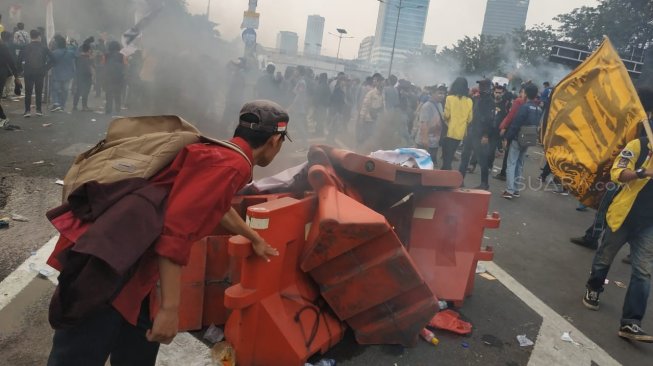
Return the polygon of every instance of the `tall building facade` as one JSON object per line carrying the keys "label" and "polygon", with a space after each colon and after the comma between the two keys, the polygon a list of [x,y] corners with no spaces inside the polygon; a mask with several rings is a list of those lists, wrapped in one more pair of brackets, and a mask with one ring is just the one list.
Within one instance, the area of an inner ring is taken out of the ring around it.
{"label": "tall building facade", "polygon": [[372,50],[374,45],[374,41],[375,37],[373,36],[368,36],[363,39],[360,44],[358,54],[358,59],[364,61],[368,61],[369,63],[372,54]]}
{"label": "tall building facade", "polygon": [[529,0],[488,0],[484,20],[482,31],[482,35],[495,36],[501,36],[512,32],[525,26],[529,5]]}
{"label": "tall building facade", "polygon": [[305,36],[304,47],[304,54],[315,55],[320,55],[322,46],[324,29],[325,18],[318,15],[310,15],[307,20],[307,24]]}
{"label": "tall building facade", "polygon": [[282,54],[297,55],[298,49],[298,37],[297,33],[288,31],[280,31],[277,36],[276,47]]}
{"label": "tall building facade", "polygon": [[386,0],[382,3],[380,3],[373,49],[370,60],[374,65],[384,65],[390,62],[395,34],[396,30],[396,42],[394,58],[399,59],[404,58],[407,52],[421,48],[423,41],[430,0]]}

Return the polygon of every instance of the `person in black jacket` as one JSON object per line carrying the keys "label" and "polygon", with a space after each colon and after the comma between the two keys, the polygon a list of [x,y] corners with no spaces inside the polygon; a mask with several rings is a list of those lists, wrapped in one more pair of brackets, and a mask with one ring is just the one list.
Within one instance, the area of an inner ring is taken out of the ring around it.
{"label": "person in black jacket", "polygon": [[121,109],[122,97],[122,92],[125,80],[126,64],[125,66],[124,56],[120,53],[121,47],[120,43],[113,41],[107,45],[108,52],[105,59],[104,72],[105,81],[104,86],[106,93],[106,97],[105,114],[110,115],[114,109],[119,113]]}
{"label": "person in black jacket", "polygon": [[31,97],[35,89],[36,111],[36,116],[42,116],[42,98],[44,79],[47,72],[54,64],[54,58],[51,52],[41,41],[41,33],[35,29],[30,32],[31,42],[25,48],[21,54],[21,61],[23,65],[25,84],[25,112],[24,117],[27,118],[31,116]]}
{"label": "person in black jacket", "polygon": [[495,104],[491,94],[492,90],[492,84],[490,80],[486,79],[478,81],[480,96],[475,100],[473,112],[473,118],[468,129],[467,135],[459,169],[464,178],[467,170],[472,153],[476,154],[478,162],[481,167],[481,184],[475,189],[481,189],[485,190],[489,189],[489,161],[488,154],[494,154],[495,144],[494,150],[490,145],[490,138],[493,128],[495,113]]}
{"label": "person in black jacket", "polygon": [[[19,78],[18,71],[15,60],[6,44],[2,41],[0,41],[0,92],[4,87],[6,81],[8,77],[14,76],[14,81],[17,85],[20,83]],[[9,121],[3,110],[0,104],[0,128],[8,128],[9,124]]]}

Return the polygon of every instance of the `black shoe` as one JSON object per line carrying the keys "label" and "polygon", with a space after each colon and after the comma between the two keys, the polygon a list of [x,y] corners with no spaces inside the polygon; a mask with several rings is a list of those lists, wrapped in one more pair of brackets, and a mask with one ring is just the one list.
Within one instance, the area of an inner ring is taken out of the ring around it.
{"label": "black shoe", "polygon": [[520,197],[520,193],[519,191],[515,191],[513,194],[514,199],[515,198],[519,198]]}
{"label": "black shoe", "polygon": [[496,174],[498,175],[494,175],[493,178],[498,180],[505,181],[506,181],[506,175],[504,174]]}
{"label": "black shoe", "polygon": [[620,337],[632,340],[649,343],[653,343],[653,336],[646,333],[643,330],[639,325],[635,324],[628,324],[620,327],[618,334]]}
{"label": "black shoe", "polygon": [[599,296],[600,292],[594,290],[586,289],[586,292],[583,298],[583,303],[588,309],[595,310],[595,311],[599,310]]}
{"label": "black shoe", "polygon": [[489,190],[489,184],[480,184],[480,185],[474,188],[474,189],[479,190]]}
{"label": "black shoe", "polygon": [[584,238],[586,237],[573,237],[575,238],[570,238],[570,241],[575,244],[583,247],[595,250],[598,248],[598,243],[595,241],[589,241]]}
{"label": "black shoe", "polygon": [[502,197],[506,199],[510,200],[514,198],[514,195],[511,193],[507,191],[505,191],[502,193]]}

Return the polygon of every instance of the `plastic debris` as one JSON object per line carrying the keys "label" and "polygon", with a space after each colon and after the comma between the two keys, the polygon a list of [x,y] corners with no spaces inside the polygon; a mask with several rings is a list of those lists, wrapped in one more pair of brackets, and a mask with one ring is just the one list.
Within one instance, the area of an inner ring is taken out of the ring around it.
{"label": "plastic debris", "polygon": [[488,334],[481,336],[481,339],[485,345],[493,347],[501,347],[503,346],[503,342],[498,338],[492,335]]}
{"label": "plastic debris", "polygon": [[45,163],[45,161],[41,160],[39,161],[34,162],[31,164],[36,165],[40,165]]}
{"label": "plastic debris", "polygon": [[627,288],[627,285],[625,283],[618,281],[614,281],[614,284],[618,287],[623,288]]}
{"label": "plastic debris", "polygon": [[473,325],[460,319],[460,314],[450,309],[449,309],[438,312],[429,323],[429,326],[440,329],[448,330],[455,333],[459,334],[464,335],[471,333]]}
{"label": "plastic debris", "polygon": [[430,344],[437,345],[439,344],[439,340],[435,336],[433,332],[426,328],[425,328],[420,331],[420,337]]}
{"label": "plastic debris", "polygon": [[608,285],[610,282],[610,280],[609,279],[605,279],[604,281],[604,285]]}
{"label": "plastic debris", "polygon": [[52,269],[47,268],[43,267],[44,268],[38,268],[36,264],[37,263],[30,263],[29,266],[30,270],[31,270],[38,273],[38,275],[44,278],[52,277],[55,273],[56,272]]}
{"label": "plastic debris", "polygon": [[64,185],[64,181],[60,179],[57,179],[55,182],[55,184],[62,186]]}
{"label": "plastic debris", "polygon": [[98,120],[94,119],[91,119],[91,122],[95,122]]}
{"label": "plastic debris", "polygon": [[309,363],[305,363],[305,365],[303,366],[334,366],[337,364],[335,360],[331,359],[322,359],[317,363],[313,364]]}
{"label": "plastic debris", "polygon": [[52,123],[46,123],[41,125],[43,126],[41,127],[48,127],[52,125]]}
{"label": "plastic debris", "polygon": [[447,301],[441,300],[438,301],[439,308],[440,310],[444,310],[448,308],[448,304]]}
{"label": "plastic debris", "polygon": [[461,345],[463,348],[469,348],[469,344],[466,342],[462,342]]}
{"label": "plastic debris", "polygon": [[236,355],[235,351],[230,343],[224,341],[218,343],[213,346],[211,350],[213,365],[226,366],[236,366]]}
{"label": "plastic debris", "polygon": [[563,332],[562,337],[561,335],[561,340],[567,342],[571,343],[577,346],[581,346],[581,344],[573,340],[570,334],[572,332]]}
{"label": "plastic debris", "polygon": [[29,219],[21,215],[15,214],[11,214],[11,218],[13,221],[24,222],[29,222]]}
{"label": "plastic debris", "polygon": [[476,272],[476,274],[486,273],[487,271],[485,266],[481,263],[477,263]]}
{"label": "plastic debris", "polygon": [[520,346],[523,347],[533,346],[535,344],[529,339],[528,339],[526,335],[517,335],[517,339],[518,341]]}
{"label": "plastic debris", "polygon": [[490,281],[496,280],[496,278],[488,273],[486,272],[487,273],[482,273],[478,276],[480,276],[488,280],[492,280]]}
{"label": "plastic debris", "polygon": [[214,344],[219,342],[223,340],[224,338],[224,333],[222,329],[218,327],[213,324],[211,324],[205,333],[203,337],[205,339],[210,342]]}

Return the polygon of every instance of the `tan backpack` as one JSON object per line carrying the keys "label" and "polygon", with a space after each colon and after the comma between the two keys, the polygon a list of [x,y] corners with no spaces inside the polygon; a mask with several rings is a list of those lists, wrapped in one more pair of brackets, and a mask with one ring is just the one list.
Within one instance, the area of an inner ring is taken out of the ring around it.
{"label": "tan backpack", "polygon": [[200,142],[219,144],[239,152],[252,165],[244,152],[236,145],[229,142],[216,140],[201,136],[200,132],[192,124],[177,116],[170,115],[166,116],[150,116],[121,118],[113,120],[110,124],[104,139],[91,149],[77,156],[64,179],[63,195],[62,199],[65,204],[69,194],[83,184],[89,181],[96,181],[102,183],[109,183],[131,178],[142,178],[149,179],[172,162],[178,153],[187,145]]}

